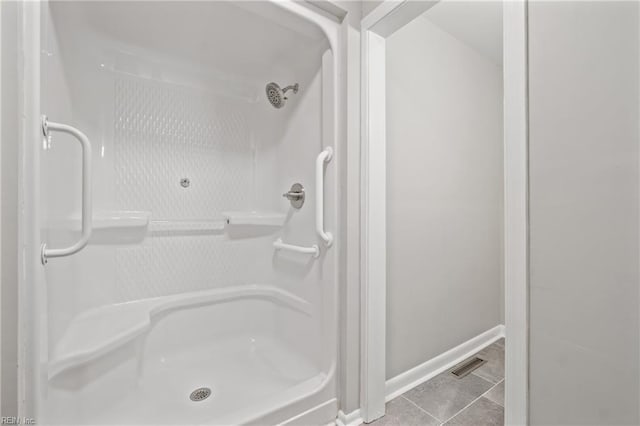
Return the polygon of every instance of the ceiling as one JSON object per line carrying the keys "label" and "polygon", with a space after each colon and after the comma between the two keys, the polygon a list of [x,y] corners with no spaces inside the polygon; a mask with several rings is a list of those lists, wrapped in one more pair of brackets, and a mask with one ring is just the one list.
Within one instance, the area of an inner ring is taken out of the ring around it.
{"label": "ceiling", "polygon": [[423,14],[423,17],[488,58],[497,65],[502,65],[502,2],[498,1],[470,0],[472,1],[445,0],[438,3]]}

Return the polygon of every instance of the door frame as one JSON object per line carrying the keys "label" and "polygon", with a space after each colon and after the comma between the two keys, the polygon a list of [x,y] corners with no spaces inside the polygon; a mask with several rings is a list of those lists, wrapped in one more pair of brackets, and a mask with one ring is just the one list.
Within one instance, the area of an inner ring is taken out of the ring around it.
{"label": "door frame", "polygon": [[[436,4],[438,0],[386,0],[361,21],[361,24],[361,233],[361,412],[363,420],[368,423],[385,414],[386,348],[386,107],[385,44],[388,37]],[[504,95],[504,197],[505,295],[506,360],[505,423],[509,425],[524,425],[528,423],[528,274],[528,127],[527,0],[503,2],[503,73]]]}
{"label": "door frame", "polygon": [[40,242],[40,205],[38,199],[40,180],[40,148],[43,138],[40,116],[40,13],[43,2],[34,2],[27,0],[20,0],[17,4],[18,81],[18,100],[19,122],[17,123],[19,148],[18,175],[18,290],[17,323],[18,330],[17,353],[17,417],[36,419],[39,408],[36,399],[43,394],[40,379],[46,375],[46,341],[42,342],[42,332],[45,328],[46,297],[40,289],[44,286],[44,272],[39,262]]}

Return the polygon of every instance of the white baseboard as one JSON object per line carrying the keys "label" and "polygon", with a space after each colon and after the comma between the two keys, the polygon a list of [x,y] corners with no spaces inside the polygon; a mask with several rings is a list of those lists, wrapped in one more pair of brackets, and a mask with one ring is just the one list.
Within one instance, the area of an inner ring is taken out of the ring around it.
{"label": "white baseboard", "polygon": [[385,387],[386,397],[387,402],[452,367],[503,337],[505,337],[505,325],[499,325],[459,345],[448,351],[386,381]]}
{"label": "white baseboard", "polygon": [[346,414],[341,410],[338,411],[338,415],[335,422],[336,426],[358,426],[363,424],[363,420],[361,416],[361,411],[358,409]]}

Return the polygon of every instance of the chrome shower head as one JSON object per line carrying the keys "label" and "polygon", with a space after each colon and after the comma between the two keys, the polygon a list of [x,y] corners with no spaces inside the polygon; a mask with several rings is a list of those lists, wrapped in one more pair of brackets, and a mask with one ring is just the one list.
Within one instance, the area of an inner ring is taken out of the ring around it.
{"label": "chrome shower head", "polygon": [[266,85],[266,94],[268,99],[272,106],[279,109],[283,107],[287,98],[285,94],[288,90],[292,90],[294,94],[298,92],[299,87],[298,83],[288,86],[283,89],[282,90],[276,82],[272,82]]}

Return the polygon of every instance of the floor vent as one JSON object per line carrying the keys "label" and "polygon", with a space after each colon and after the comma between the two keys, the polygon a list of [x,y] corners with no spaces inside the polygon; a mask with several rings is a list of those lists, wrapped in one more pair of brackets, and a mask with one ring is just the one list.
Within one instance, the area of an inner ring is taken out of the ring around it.
{"label": "floor vent", "polygon": [[487,361],[477,357],[473,357],[470,359],[466,360],[454,367],[455,368],[450,372],[459,379],[467,375],[479,367],[487,362]]}

